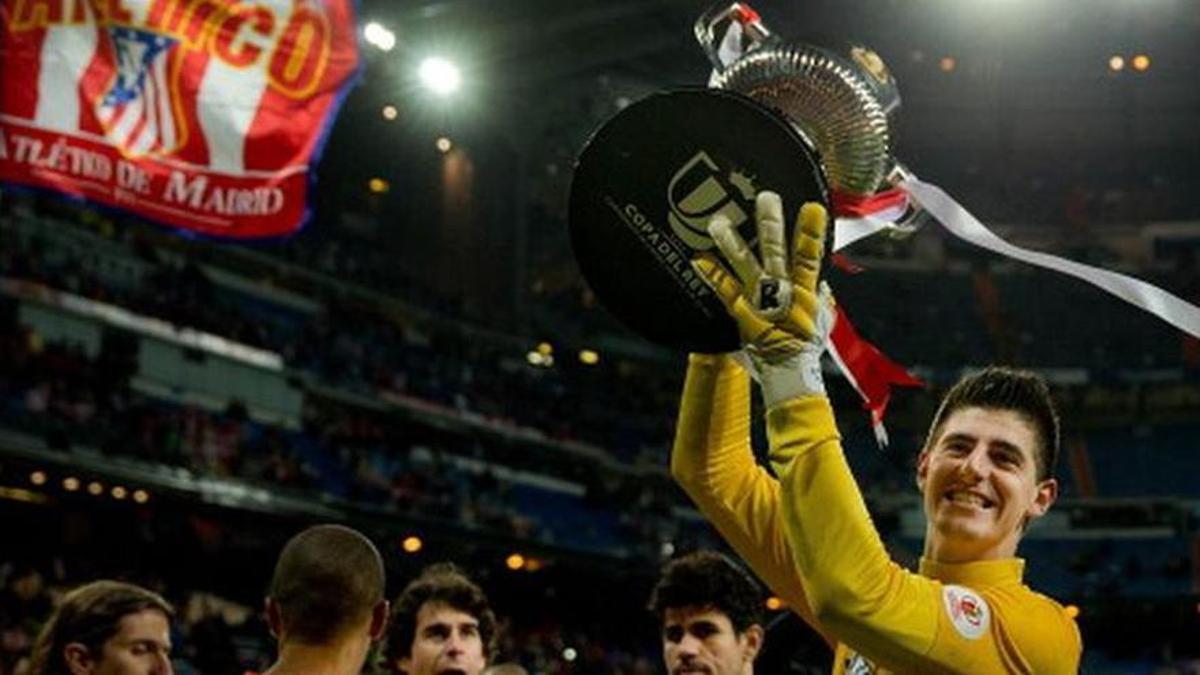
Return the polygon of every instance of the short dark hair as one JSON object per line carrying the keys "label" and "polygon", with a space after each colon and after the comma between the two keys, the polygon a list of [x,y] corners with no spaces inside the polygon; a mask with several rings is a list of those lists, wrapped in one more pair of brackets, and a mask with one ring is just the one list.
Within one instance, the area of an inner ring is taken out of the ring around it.
{"label": "short dark hair", "polygon": [[418,613],[426,603],[441,603],[475,618],[479,623],[479,630],[485,657],[489,657],[493,652],[496,629],[496,620],[487,597],[481,588],[452,563],[438,563],[426,567],[419,576],[407,585],[395,601],[389,627],[385,657],[389,665],[411,655],[411,648],[415,637]]}
{"label": "short dark hair", "polygon": [[671,561],[664,566],[661,577],[651,594],[648,608],[662,621],[667,610],[687,607],[712,608],[724,614],[729,618],[735,632],[740,634],[752,625],[762,625],[763,601],[760,587],[743,569],[724,555],[713,551],[697,551]]}
{"label": "short dark hair", "polygon": [[1036,455],[1038,481],[1055,476],[1060,446],[1060,422],[1049,388],[1041,376],[1031,371],[993,366],[963,376],[945,395],[932,421],[925,445],[928,450],[937,439],[942,427],[951,414],[961,409],[971,407],[999,410],[1010,410],[1025,418],[1033,427],[1040,446]]}
{"label": "short dark hair", "polygon": [[108,580],[100,580],[83,585],[67,593],[42,629],[32,649],[30,675],[71,675],[64,656],[65,647],[72,643],[79,643],[85,646],[90,654],[98,656],[102,653],[104,643],[116,635],[121,620],[126,616],[148,610],[159,611],[170,620],[175,613],[171,605],[158,594],[133,584]]}
{"label": "short dark hair", "polygon": [[277,604],[285,631],[299,643],[316,645],[331,642],[357,623],[363,620],[384,597],[384,565],[379,552],[369,539],[354,529],[338,525],[319,525],[307,529],[293,537],[283,549],[276,564],[268,595]]}

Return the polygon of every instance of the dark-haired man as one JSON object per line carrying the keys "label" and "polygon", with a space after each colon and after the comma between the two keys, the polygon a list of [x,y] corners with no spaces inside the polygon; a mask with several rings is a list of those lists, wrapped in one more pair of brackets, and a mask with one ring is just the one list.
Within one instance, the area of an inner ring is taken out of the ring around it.
{"label": "dark-haired man", "polygon": [[652,593],[649,608],[661,622],[664,664],[670,675],[701,673],[708,675],[752,675],[754,660],[762,647],[764,635],[762,624],[762,595],[757,585],[745,572],[723,555],[709,551],[699,551],[668,562]]}
{"label": "dark-haired man", "polygon": [[30,675],[172,675],[170,628],[173,609],[161,596],[141,587],[117,581],[95,581],[68,592],[39,634],[32,651]]}
{"label": "dark-haired man", "polygon": [[386,662],[392,672],[410,675],[481,675],[493,650],[496,626],[495,618],[487,598],[481,589],[453,564],[439,563],[428,567],[404,589],[395,602],[387,643]]}
{"label": "dark-haired man", "polygon": [[265,605],[269,627],[278,644],[278,660],[264,675],[302,675],[316,673],[335,675],[356,675],[361,671],[371,644],[383,635],[388,616],[388,603],[384,598],[385,586],[383,561],[377,549],[364,535],[350,528],[336,525],[321,525],[304,530],[286,544],[278,559]]}
{"label": "dark-haired man", "polygon": [[[693,263],[738,323],[745,351],[761,383],[774,478],[755,462],[749,445],[749,376],[728,355],[691,355],[672,458],[672,473],[728,541],[777,594],[836,647],[834,673],[1075,673],[1082,649],[1077,627],[1059,604],[1021,584],[1023,561],[1016,557],[1017,545],[1028,523],[1044,514],[1056,499],[1058,486],[1053,474],[1059,446],[1058,418],[1044,381],[1030,373],[994,367],[964,378],[944,397],[919,457],[916,480],[922,492],[928,524],[920,573],[903,570],[888,557],[844,457],[832,410],[823,387],[819,360],[830,328],[832,300],[817,284],[827,216],[820,204],[805,204],[790,247],[784,243],[782,203],[776,194],[762,193],[756,203],[762,264],[727,222],[715,217],[709,232],[734,271],[731,275],[713,254],[702,254]],[[787,300],[777,307],[761,308],[762,287]]]}

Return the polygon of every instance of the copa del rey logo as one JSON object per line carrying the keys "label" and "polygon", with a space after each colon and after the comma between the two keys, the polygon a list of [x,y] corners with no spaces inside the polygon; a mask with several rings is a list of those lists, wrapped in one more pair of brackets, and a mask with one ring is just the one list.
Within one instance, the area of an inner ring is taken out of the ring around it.
{"label": "copa del rey logo", "polygon": [[956,630],[965,638],[974,640],[979,638],[987,632],[990,622],[990,610],[985,600],[975,592],[965,587],[954,585],[946,585],[943,590],[943,601],[952,623]]}

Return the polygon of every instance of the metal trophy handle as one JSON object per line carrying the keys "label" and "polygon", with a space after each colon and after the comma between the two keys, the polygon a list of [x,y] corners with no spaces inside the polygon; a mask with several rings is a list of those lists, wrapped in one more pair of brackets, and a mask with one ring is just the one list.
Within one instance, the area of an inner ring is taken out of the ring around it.
{"label": "metal trophy handle", "polygon": [[[711,7],[697,19],[694,25],[695,36],[718,74],[723,72],[728,65],[742,54],[758,47],[773,39],[773,35],[763,24],[757,12],[745,3],[736,2],[729,4],[719,3]],[[731,40],[739,41],[735,46],[726,43]]]}

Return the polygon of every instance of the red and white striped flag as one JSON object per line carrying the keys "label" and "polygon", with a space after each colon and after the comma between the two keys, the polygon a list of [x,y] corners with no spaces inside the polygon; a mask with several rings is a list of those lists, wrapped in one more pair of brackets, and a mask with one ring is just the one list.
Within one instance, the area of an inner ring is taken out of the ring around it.
{"label": "red and white striped flag", "polygon": [[293,233],[306,220],[310,169],[315,165],[323,139],[360,67],[353,0],[0,0],[0,181],[21,186],[53,190],[133,212],[168,224],[216,236],[263,237]]}

